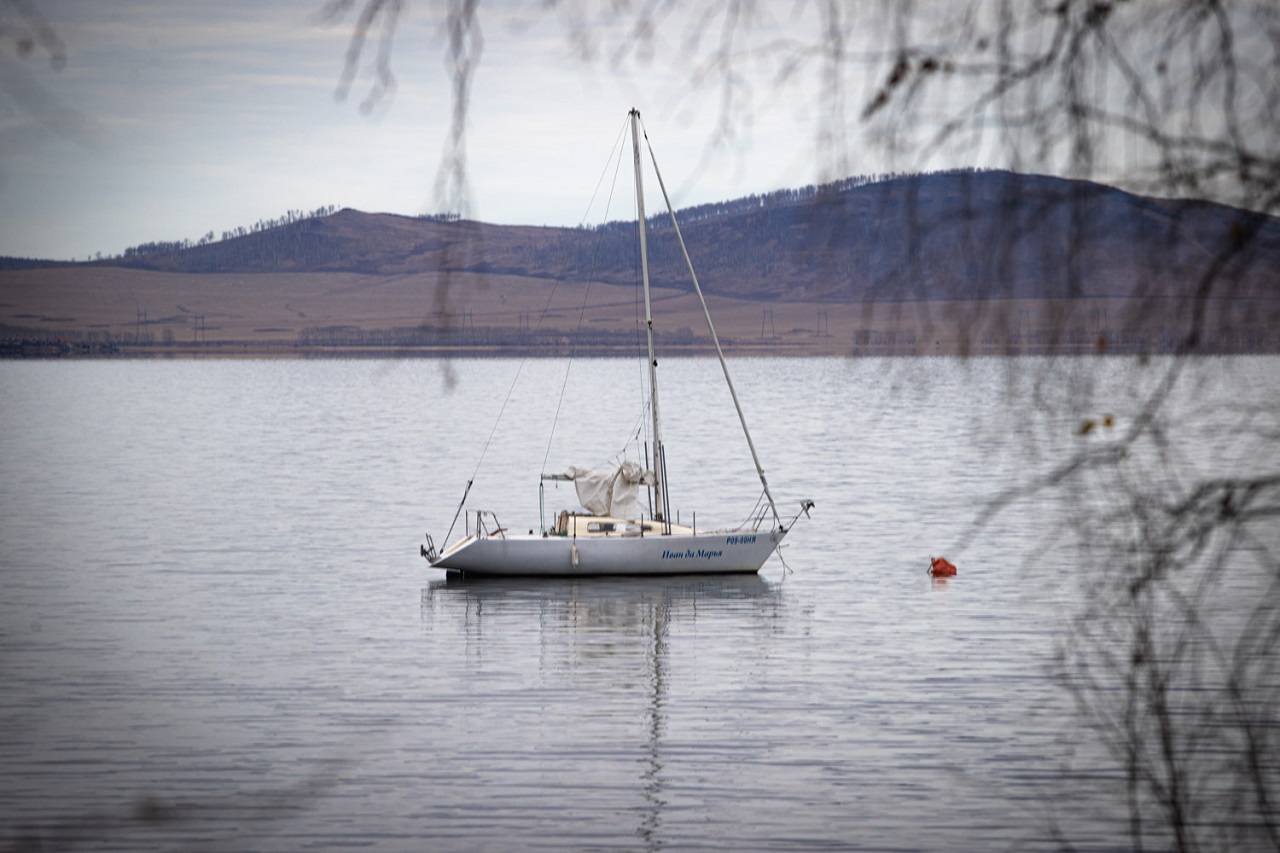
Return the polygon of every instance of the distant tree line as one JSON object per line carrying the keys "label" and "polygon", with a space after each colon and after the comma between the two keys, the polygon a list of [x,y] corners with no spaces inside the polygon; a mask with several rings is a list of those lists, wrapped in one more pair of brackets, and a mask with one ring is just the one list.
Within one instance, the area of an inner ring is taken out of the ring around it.
{"label": "distant tree line", "polygon": [[290,210],[280,217],[273,219],[260,220],[247,228],[239,227],[222,233],[222,239],[226,240],[236,238],[305,220],[319,218],[331,215],[337,211],[336,205],[326,205],[309,212],[301,210]]}
{"label": "distant tree line", "polygon": [[175,252],[190,248],[195,244],[189,239],[173,241],[156,241],[140,244],[125,249],[121,257],[128,258],[156,254],[163,254]]}
{"label": "distant tree line", "polygon": [[[753,194],[726,201],[706,203],[676,210],[677,223],[684,225],[725,216],[747,213],[766,207],[782,207],[806,203],[823,196],[838,194],[855,188],[903,178],[914,178],[941,175],[969,175],[1000,170],[972,167],[908,173],[891,172],[857,175],[826,183],[795,188],[786,188],[763,194]],[[595,231],[625,230],[634,226],[632,220],[613,220],[596,226]],[[669,227],[671,218],[664,212],[645,217],[649,229]]]}
{"label": "distant tree line", "polygon": [[[242,226],[221,232],[221,242],[258,233],[297,222],[329,216],[337,211],[337,205],[325,205],[310,211],[298,210],[290,210],[279,217],[259,220],[250,226]],[[126,248],[119,257],[130,258],[161,254],[168,254],[206,245],[216,242],[212,229],[196,241],[188,239],[172,241],[153,241]],[[103,256],[99,252],[95,258],[101,260]]]}

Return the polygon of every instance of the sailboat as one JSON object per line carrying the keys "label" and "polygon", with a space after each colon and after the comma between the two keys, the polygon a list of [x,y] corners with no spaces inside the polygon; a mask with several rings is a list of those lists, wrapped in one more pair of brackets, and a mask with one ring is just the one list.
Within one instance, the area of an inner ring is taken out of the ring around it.
{"label": "sailboat", "polygon": [[[757,574],[802,514],[807,515],[814,502],[805,499],[794,517],[785,522],[780,516],[752,440],[723,353],[658,167],[650,149],[654,172],[684,258],[763,489],[762,508],[743,526],[731,529],[703,530],[673,522],[669,516],[664,445],[662,441],[650,287],[640,139],[640,113],[632,108],[629,115],[635,177],[636,203],[648,353],[648,384],[653,446],[651,471],[625,460],[614,471],[596,472],[573,465],[563,473],[543,474],[542,480],[572,481],[585,512],[562,510],[553,523],[538,532],[516,533],[501,526],[494,513],[484,510],[467,511],[465,536],[449,544],[448,538],[466,502],[470,481],[440,551],[428,533],[419,553],[435,568],[472,576],[551,577],[602,576],[663,576],[689,574]],[[647,517],[639,510],[640,487],[648,487],[651,511]]]}

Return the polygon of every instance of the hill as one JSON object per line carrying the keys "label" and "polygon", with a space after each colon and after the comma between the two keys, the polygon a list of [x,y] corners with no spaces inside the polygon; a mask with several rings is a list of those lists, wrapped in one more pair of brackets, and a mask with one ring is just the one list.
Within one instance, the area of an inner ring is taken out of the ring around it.
{"label": "hill", "polygon": [[[1150,316],[1144,346],[1176,334],[1193,306],[1181,297],[1196,293],[1230,305],[1214,312],[1219,337],[1248,324],[1252,336],[1273,339],[1280,288],[1280,220],[1217,204],[1141,197],[1095,183],[992,171],[944,173],[802,188],[683,210],[678,215],[703,290],[725,302],[740,337],[777,338],[777,323],[803,322],[810,337],[831,337],[832,311],[844,331],[836,352],[873,340],[908,341],[916,351],[932,320],[908,322],[894,305],[937,306],[928,316],[972,327],[947,331],[965,349],[1006,346],[1016,324],[1019,345],[1051,304],[1089,305],[1092,318],[1069,327],[1077,345],[1106,333],[1121,301]],[[245,315],[236,334],[298,340],[301,333],[336,327],[364,330],[440,325],[531,330],[547,319],[543,314],[553,284],[567,295],[589,287],[631,288],[638,279],[634,225],[618,222],[587,229],[513,226],[344,211],[184,249],[74,265],[0,260],[0,324],[84,332],[95,327],[121,333],[152,325],[155,300],[168,303],[156,316],[199,341],[198,317]],[[651,275],[683,333],[701,326],[696,306],[683,307],[691,287],[673,230],[664,216],[651,218]],[[37,284],[45,293],[98,291],[91,305],[22,304],[12,294]],[[624,331],[635,317],[618,313],[622,290],[610,297],[613,309],[593,314],[594,329]],[[264,290],[213,310],[197,307],[209,297],[250,283]],[[1006,302],[980,318],[955,306]],[[110,292],[118,301],[113,316],[79,317],[113,309],[101,297]],[[1058,345],[1068,336],[1065,326],[1050,335]],[[167,287],[182,291],[167,297],[151,291]],[[347,291],[362,293],[358,299],[331,298]],[[897,317],[888,329],[876,314]],[[323,327],[297,321],[323,318]]]}

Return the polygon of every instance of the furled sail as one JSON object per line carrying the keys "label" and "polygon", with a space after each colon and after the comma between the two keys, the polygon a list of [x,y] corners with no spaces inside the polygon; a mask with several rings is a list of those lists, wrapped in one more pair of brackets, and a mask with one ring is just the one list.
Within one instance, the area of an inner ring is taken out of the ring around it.
{"label": "furled sail", "polygon": [[627,519],[640,518],[639,491],[640,485],[652,485],[654,481],[653,473],[645,470],[635,462],[623,461],[615,471],[595,471],[585,467],[571,466],[565,471],[564,479],[573,480],[579,501],[586,510],[592,514]]}

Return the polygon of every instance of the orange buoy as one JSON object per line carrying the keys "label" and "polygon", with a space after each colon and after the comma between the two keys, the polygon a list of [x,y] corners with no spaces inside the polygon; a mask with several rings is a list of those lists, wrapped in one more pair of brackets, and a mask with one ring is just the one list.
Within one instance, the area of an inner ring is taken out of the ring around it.
{"label": "orange buoy", "polygon": [[933,577],[951,577],[956,576],[957,572],[956,567],[946,559],[941,557],[930,558],[930,566],[928,573]]}

